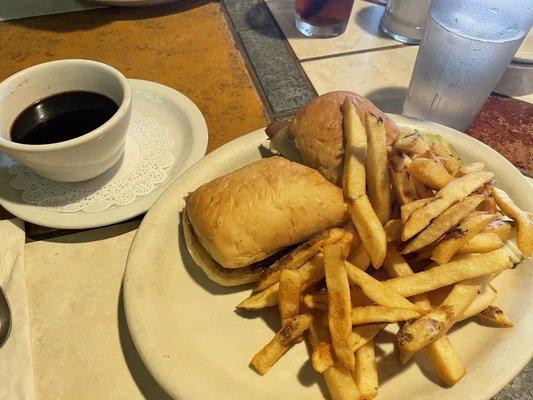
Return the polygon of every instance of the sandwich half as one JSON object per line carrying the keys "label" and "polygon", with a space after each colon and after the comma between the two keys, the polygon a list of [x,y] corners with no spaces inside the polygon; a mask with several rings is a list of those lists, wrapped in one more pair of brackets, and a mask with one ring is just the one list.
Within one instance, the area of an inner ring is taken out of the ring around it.
{"label": "sandwich half", "polygon": [[214,281],[223,286],[233,286],[258,281],[262,271],[288,249],[307,240],[329,228],[343,224],[348,219],[341,189],[331,183],[315,170],[284,158],[276,156],[262,159],[205,184],[189,194],[183,216],[183,226],[187,247],[195,263]]}
{"label": "sandwich half", "polygon": [[390,147],[399,133],[399,128],[389,117],[368,100],[354,93],[345,91],[337,91],[324,94],[314,99],[300,109],[290,121],[278,122],[267,125],[266,133],[271,139],[271,147],[287,158],[304,164],[319,171],[327,180],[341,186],[344,150],[342,105],[345,98],[349,97],[354,104],[364,125],[364,113],[371,113],[380,118],[384,121],[387,138],[387,143]]}

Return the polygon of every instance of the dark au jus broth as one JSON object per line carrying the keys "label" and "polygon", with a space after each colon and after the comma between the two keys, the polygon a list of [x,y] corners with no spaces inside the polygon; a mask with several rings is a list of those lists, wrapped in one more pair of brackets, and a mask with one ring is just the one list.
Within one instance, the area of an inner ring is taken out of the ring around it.
{"label": "dark au jus broth", "polygon": [[34,145],[57,143],[79,137],[101,126],[113,116],[119,107],[114,101],[104,95],[86,91],[70,91],[48,97],[26,108],[16,119],[11,128],[10,136],[12,141],[18,143]]}

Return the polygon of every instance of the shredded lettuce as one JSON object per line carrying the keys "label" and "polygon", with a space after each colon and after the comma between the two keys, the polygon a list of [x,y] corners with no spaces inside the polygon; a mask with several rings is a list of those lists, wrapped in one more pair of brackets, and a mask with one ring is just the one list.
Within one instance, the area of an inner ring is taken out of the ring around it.
{"label": "shredded lettuce", "polygon": [[438,134],[422,133],[421,135],[428,144],[434,143],[438,143],[444,147],[450,152],[452,156],[458,160],[460,166],[464,165],[457,151],[452,145],[439,135]]}
{"label": "shredded lettuce", "polygon": [[506,241],[502,250],[506,252],[511,259],[513,263],[515,265],[519,263],[524,259],[524,255],[523,254],[520,250],[517,245],[516,239],[514,238]]}

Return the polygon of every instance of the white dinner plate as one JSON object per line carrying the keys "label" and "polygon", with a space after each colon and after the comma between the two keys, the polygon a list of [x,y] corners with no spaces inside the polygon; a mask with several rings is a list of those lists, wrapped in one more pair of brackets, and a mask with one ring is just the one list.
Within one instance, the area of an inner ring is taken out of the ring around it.
{"label": "white dinner plate", "polygon": [[526,63],[530,64],[533,63],[533,30],[530,30],[513,58],[513,61],[517,62]]}
{"label": "white dinner plate", "polygon": [[44,226],[63,229],[83,229],[104,226],[124,221],[146,212],[170,184],[181,174],[204,156],[206,151],[208,138],[206,122],[200,111],[192,101],[178,91],[163,85],[148,81],[133,79],[129,79],[132,89],[132,109],[144,117],[154,117],[160,126],[166,128],[168,137],[174,141],[173,147],[169,150],[175,161],[166,171],[166,178],[149,192],[124,205],[115,205],[102,211],[94,212],[79,211],[67,213],[60,212],[30,204],[22,200],[22,191],[12,188],[9,183],[13,178],[9,171],[12,160],[6,155],[0,152],[0,204],[12,214],[26,221]]}
{"label": "white dinner plate", "polygon": [[[185,246],[179,218],[184,206],[184,197],[202,184],[265,156],[268,152],[268,141],[263,131],[259,130],[229,143],[208,155],[173,183],[148,212],[138,230],[129,253],[124,280],[124,300],[127,323],[140,356],[157,381],[174,399],[185,400],[215,399],[220,400],[252,399],[257,400],[286,400],[327,398],[326,389],[321,376],[313,372],[305,343],[298,344],[279,360],[265,376],[259,375],[248,365],[254,354],[271,339],[280,324],[277,310],[262,310],[255,312],[235,312],[235,305],[248,296],[250,287],[225,288],[211,282],[192,261]],[[376,339],[380,385],[378,400],[462,399],[475,400],[491,398],[527,364],[533,354],[533,272],[533,262],[529,261],[501,274],[495,283],[500,292],[497,302],[516,324],[512,329],[487,327],[473,320],[460,324],[450,332],[450,337],[468,371],[464,379],[452,388],[443,388],[424,352],[420,352],[406,367],[401,366],[392,344],[394,337],[389,333],[382,333]],[[435,123],[422,122],[397,116],[391,116],[401,127],[440,134],[456,148],[466,162],[483,161],[495,173],[501,187],[523,208],[532,210],[533,191],[521,173],[498,153],[472,137]]]}

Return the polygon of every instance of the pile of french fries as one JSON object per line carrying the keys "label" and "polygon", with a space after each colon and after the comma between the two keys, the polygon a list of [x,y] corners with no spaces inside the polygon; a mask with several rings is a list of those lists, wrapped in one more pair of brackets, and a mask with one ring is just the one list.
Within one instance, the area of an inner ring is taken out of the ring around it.
{"label": "pile of french fries", "polygon": [[[241,310],[254,310],[278,305],[282,328],[252,359],[252,365],[261,374],[265,374],[282,355],[306,336],[312,347],[311,361],[315,370],[323,375],[333,400],[373,399],[378,393],[378,374],[373,339],[390,323],[400,324],[397,338],[400,360],[404,365],[418,351],[426,349],[436,372],[446,385],[455,385],[465,374],[466,370],[447,335],[448,330],[459,321],[476,316],[496,326],[511,327],[513,322],[495,305],[496,291],[490,283],[499,273],[514,266],[504,243],[512,245],[514,239],[523,256],[530,257],[533,251],[533,222],[530,214],[519,209],[505,192],[495,187],[494,175],[481,163],[463,165],[450,148],[437,142],[429,143],[417,132],[401,133],[391,148],[387,148],[384,123],[370,113],[362,121],[353,103],[347,98],[342,106],[345,143],[343,190],[351,221],[342,228],[333,228],[303,244],[266,269],[250,296],[236,307]],[[376,273],[383,266],[386,275]]]}

